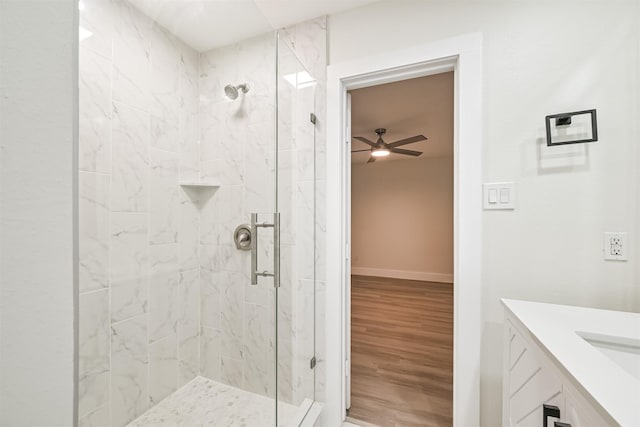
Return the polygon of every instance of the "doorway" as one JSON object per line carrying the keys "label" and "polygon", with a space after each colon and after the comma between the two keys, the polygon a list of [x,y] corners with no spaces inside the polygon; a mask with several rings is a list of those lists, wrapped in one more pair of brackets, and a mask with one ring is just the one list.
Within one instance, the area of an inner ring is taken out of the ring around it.
{"label": "doorway", "polygon": [[481,259],[482,247],[481,225],[482,141],[482,35],[469,34],[435,42],[377,54],[369,57],[358,58],[329,66],[327,70],[327,113],[326,252],[327,256],[324,328],[326,372],[326,397],[323,412],[323,426],[339,426],[345,421],[348,395],[347,380],[350,367],[347,357],[349,341],[348,336],[349,303],[350,251],[348,244],[348,213],[349,147],[350,124],[348,118],[347,91],[355,89],[451,71],[454,75],[454,272],[456,283],[454,291],[453,422],[454,427],[479,427],[479,391],[482,320],[480,307],[482,279]]}
{"label": "doorway", "polygon": [[350,372],[348,376],[348,420],[358,424],[370,423],[382,427],[415,425],[452,426],[453,356],[453,127],[454,72],[443,73],[363,88],[349,91],[351,110],[350,188],[349,245],[351,249],[350,316],[348,328]]}

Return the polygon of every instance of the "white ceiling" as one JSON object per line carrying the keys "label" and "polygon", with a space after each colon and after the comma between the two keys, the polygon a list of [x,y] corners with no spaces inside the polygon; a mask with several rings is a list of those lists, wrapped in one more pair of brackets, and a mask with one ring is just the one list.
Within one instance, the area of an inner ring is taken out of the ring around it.
{"label": "white ceiling", "polygon": [[136,7],[195,49],[202,52],[214,48],[224,46],[261,34],[320,16],[352,9],[378,0],[128,0]]}
{"label": "white ceiling", "polygon": [[[398,147],[399,148],[423,152],[422,156],[416,157],[394,154],[377,159],[376,162],[399,160],[421,159],[427,157],[445,157],[453,155],[453,72],[439,74],[350,91],[352,102],[352,136],[361,136],[376,142],[377,137],[373,129],[386,128],[387,132],[382,139],[387,143],[421,134],[427,137],[427,140]],[[369,152],[352,153],[352,163],[365,163],[369,158]],[[369,145],[352,138],[352,150],[369,149]]]}

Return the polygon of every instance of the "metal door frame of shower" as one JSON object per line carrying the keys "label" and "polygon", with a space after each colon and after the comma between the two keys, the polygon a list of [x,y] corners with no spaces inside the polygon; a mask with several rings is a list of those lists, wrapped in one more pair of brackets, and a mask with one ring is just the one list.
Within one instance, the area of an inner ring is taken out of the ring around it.
{"label": "metal door frame of shower", "polygon": [[327,270],[325,330],[326,344],[326,398],[323,417],[325,427],[340,427],[346,416],[347,372],[348,368],[349,274],[350,253],[348,233],[351,219],[349,215],[350,179],[348,175],[350,158],[346,91],[450,71],[454,71],[454,350],[453,425],[457,427],[479,427],[480,367],[482,321],[481,309],[482,298],[482,201],[481,197],[482,169],[482,36],[478,32],[431,43],[383,53],[329,66],[327,72],[327,175],[326,190]]}

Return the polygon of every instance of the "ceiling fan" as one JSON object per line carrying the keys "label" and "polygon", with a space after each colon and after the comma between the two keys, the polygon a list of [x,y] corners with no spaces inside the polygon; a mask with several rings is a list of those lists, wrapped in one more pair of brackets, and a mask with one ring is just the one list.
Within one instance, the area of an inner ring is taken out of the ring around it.
{"label": "ceiling fan", "polygon": [[401,149],[397,148],[397,147],[428,139],[423,135],[419,135],[389,143],[385,143],[381,137],[386,133],[386,128],[379,128],[374,131],[378,136],[378,140],[374,142],[366,138],[358,136],[352,137],[371,146],[371,149],[357,150],[352,151],[352,153],[359,152],[370,151],[371,155],[367,163],[375,162],[376,158],[387,156],[391,153],[404,155],[415,156],[415,157],[420,156],[423,152]]}

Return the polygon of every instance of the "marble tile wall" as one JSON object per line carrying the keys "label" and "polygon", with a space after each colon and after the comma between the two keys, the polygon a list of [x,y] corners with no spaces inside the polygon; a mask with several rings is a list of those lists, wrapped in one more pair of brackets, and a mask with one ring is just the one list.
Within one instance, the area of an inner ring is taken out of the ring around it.
{"label": "marble tile wall", "polygon": [[[256,287],[250,284],[250,253],[237,250],[233,242],[233,232],[238,225],[250,222],[250,214],[255,211],[261,214],[261,220],[273,220],[267,214],[275,211],[275,80],[275,39],[272,33],[208,52],[200,56],[200,73],[201,179],[217,178],[222,186],[202,204],[200,239],[201,291],[201,310],[202,316],[200,372],[205,377],[253,392],[269,396],[274,396],[274,346],[272,338],[274,331],[272,319],[273,302],[272,279],[263,279]],[[260,268],[272,270],[266,263],[271,257],[269,232],[260,231]],[[247,83],[251,90],[245,95],[241,94],[235,101],[225,98],[224,85]]]}
{"label": "marble tile wall", "polygon": [[123,0],[87,0],[80,14],[80,26],[92,34],[80,43],[79,213],[80,248],[79,344],[80,348],[79,417],[81,426],[123,426],[199,374],[200,307],[199,234],[199,195],[187,194],[179,185],[179,181],[197,179],[199,167],[198,121],[198,53],[185,45]]}

